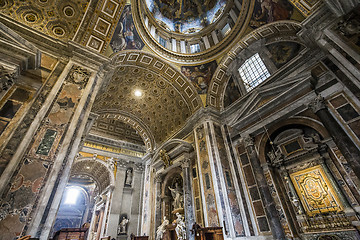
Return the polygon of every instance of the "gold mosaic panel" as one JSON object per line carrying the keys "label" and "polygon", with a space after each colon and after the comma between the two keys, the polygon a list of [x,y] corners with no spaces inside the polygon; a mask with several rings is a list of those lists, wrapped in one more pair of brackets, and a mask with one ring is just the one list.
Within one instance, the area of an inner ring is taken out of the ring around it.
{"label": "gold mosaic panel", "polygon": [[335,212],[342,211],[343,208],[339,199],[333,187],[321,166],[319,165],[300,171],[290,174],[291,179],[295,187],[296,191],[300,198],[302,204],[308,216],[312,216],[320,213]]}

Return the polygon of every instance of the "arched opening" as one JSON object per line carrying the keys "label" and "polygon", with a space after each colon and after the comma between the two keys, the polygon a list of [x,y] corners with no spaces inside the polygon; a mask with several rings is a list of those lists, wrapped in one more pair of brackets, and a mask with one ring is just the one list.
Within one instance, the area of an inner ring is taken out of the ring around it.
{"label": "arched opening", "polygon": [[73,176],[69,181],[68,185],[65,190],[60,204],[56,220],[53,228],[53,232],[57,232],[63,228],[81,228],[82,226],[89,227],[95,202],[95,198],[98,194],[98,189],[94,180],[89,177],[82,175],[78,176]]}
{"label": "arched opening", "polygon": [[77,229],[82,228],[80,232],[77,230],[75,234],[85,234],[92,239],[100,239],[101,235],[105,226],[104,221],[106,218],[106,209],[108,209],[112,191],[110,187],[114,185],[114,177],[109,165],[100,159],[94,158],[79,158],[76,159],[72,168],[70,177],[66,187],[63,193],[52,232],[54,236],[61,235],[64,229]]}

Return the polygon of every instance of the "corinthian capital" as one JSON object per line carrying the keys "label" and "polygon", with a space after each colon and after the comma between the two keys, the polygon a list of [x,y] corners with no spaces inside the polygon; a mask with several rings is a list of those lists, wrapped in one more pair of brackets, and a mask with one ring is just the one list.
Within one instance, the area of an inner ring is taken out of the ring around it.
{"label": "corinthian capital", "polygon": [[181,165],[182,168],[189,168],[190,166],[190,162],[192,161],[188,158],[184,158],[186,159],[182,160]]}
{"label": "corinthian capital", "polygon": [[157,183],[161,183],[163,180],[162,176],[163,178],[162,174],[157,174],[155,177],[156,184]]}
{"label": "corinthian capital", "polygon": [[321,95],[317,95],[317,97],[309,103],[308,107],[315,113],[317,113],[319,110],[324,109],[326,108],[325,104],[325,100],[324,99]]}
{"label": "corinthian capital", "polygon": [[244,137],[243,136],[242,140],[244,144],[245,147],[252,146],[254,145],[254,141],[252,137],[249,135],[248,135]]}

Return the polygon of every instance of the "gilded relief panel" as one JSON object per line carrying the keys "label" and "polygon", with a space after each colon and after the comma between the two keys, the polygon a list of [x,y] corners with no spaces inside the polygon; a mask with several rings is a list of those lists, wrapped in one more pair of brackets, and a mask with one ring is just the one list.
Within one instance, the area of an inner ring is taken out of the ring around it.
{"label": "gilded relief panel", "polygon": [[313,167],[300,171],[290,174],[291,179],[293,183],[297,193],[299,196],[302,204],[308,216],[312,216],[321,213],[342,211],[343,209],[342,205],[334,189],[324,171],[322,167],[320,165]]}
{"label": "gilded relief panel", "polygon": [[205,199],[206,205],[206,209],[208,221],[208,226],[212,227],[219,226],[219,221],[217,211],[214,189],[211,179],[211,171],[210,167],[209,158],[205,134],[204,126],[201,126],[196,129],[196,145],[199,156],[199,160],[203,182]]}

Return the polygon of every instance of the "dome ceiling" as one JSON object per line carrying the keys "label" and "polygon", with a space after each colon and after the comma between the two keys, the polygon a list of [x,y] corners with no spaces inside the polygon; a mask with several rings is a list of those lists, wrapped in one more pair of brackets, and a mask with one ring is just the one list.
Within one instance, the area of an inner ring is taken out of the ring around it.
{"label": "dome ceiling", "polygon": [[153,16],[162,26],[166,26],[167,29],[174,32],[177,32],[186,34],[198,32],[203,28],[216,21],[221,15],[226,5],[227,0],[146,0],[146,4],[149,10]]}
{"label": "dome ceiling", "polygon": [[[182,127],[195,110],[199,108],[201,104],[201,100],[193,86],[175,69],[158,59],[143,53],[137,55],[131,54],[119,54],[115,60],[121,62],[116,69],[110,80],[98,95],[94,103],[93,112],[101,114],[109,112],[127,113],[128,116],[133,116],[133,119],[138,119],[140,125],[146,126],[156,143],[161,143],[174,134]],[[140,90],[143,95],[139,96],[134,95],[136,90]]]}

